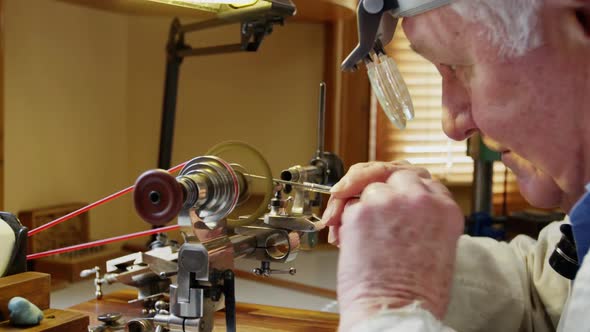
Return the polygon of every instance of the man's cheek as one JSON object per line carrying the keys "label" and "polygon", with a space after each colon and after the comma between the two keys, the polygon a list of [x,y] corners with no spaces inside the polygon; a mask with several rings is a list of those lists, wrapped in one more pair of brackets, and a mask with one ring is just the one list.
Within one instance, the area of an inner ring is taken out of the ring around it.
{"label": "man's cheek", "polygon": [[507,134],[512,126],[511,113],[509,104],[504,102],[499,103],[498,96],[495,92],[488,89],[472,89],[472,114],[474,122],[482,133],[486,136],[505,144]]}
{"label": "man's cheek", "polygon": [[480,66],[476,71],[471,84],[472,106],[473,118],[481,132],[503,143],[508,139],[514,139],[514,136],[519,134],[513,130],[517,126],[523,127],[527,125],[522,122],[523,111],[529,108],[528,102],[525,97],[526,93],[525,89],[522,83],[514,73],[509,73],[508,70],[499,66]]}

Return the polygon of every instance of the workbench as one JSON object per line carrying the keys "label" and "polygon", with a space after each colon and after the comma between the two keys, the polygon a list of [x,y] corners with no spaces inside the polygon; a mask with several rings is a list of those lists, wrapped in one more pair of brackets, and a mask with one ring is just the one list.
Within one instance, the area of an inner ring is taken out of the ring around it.
{"label": "workbench", "polygon": [[[272,331],[295,332],[313,331],[320,332],[337,331],[339,315],[332,313],[286,308],[253,304],[237,303],[236,308],[237,332],[268,332]],[[124,290],[106,295],[100,300],[92,300],[74,306],[68,309],[88,314],[90,318],[90,326],[98,325],[97,316],[105,313],[114,312],[122,313],[124,320],[140,317],[141,304],[128,304],[127,301],[137,298],[136,290]],[[215,326],[214,331],[225,331],[225,312],[217,312],[215,318]],[[266,294],[261,296],[272,296],[272,294]]]}

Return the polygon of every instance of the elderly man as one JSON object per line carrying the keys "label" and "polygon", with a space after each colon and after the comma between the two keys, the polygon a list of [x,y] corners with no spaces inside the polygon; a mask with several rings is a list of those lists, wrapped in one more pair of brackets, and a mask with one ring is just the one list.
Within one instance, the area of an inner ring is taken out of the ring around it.
{"label": "elderly man", "polygon": [[558,223],[545,228],[537,241],[521,235],[510,243],[463,236],[463,215],[448,190],[425,171],[404,163],[370,163],[355,165],[336,186],[322,221],[331,227],[333,241],[339,243],[338,293],[341,309],[341,331],[555,331],[590,331],[590,261],[582,263],[590,244],[590,195],[586,196],[585,186],[590,180],[590,0],[458,0],[449,5],[404,20],[403,27],[415,50],[438,67],[443,79],[444,130],[449,137],[461,141],[478,130],[490,146],[502,153],[502,160],[517,176],[522,194],[532,204],[539,207],[560,207],[570,215],[580,268],[570,290],[570,281],[555,272],[548,264],[548,257],[561,237]]}

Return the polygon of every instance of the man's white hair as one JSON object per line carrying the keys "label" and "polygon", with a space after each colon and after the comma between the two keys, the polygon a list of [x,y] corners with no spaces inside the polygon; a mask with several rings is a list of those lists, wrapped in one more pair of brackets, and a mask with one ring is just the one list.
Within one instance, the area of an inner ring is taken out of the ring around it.
{"label": "man's white hair", "polygon": [[482,24],[487,29],[485,33],[490,42],[499,47],[500,56],[512,57],[521,56],[530,50],[541,45],[542,41],[541,32],[539,24],[539,10],[541,6],[541,0],[456,0],[451,5],[454,10],[465,19]]}

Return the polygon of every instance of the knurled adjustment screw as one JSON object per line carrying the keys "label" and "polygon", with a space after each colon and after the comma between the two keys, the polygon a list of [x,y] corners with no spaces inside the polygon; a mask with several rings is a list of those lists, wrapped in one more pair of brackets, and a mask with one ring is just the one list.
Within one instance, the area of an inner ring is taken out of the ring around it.
{"label": "knurled adjustment screw", "polygon": [[100,321],[106,324],[107,325],[114,325],[116,324],[118,320],[122,318],[122,314],[120,313],[107,313],[100,315],[96,318]]}

